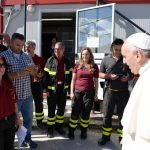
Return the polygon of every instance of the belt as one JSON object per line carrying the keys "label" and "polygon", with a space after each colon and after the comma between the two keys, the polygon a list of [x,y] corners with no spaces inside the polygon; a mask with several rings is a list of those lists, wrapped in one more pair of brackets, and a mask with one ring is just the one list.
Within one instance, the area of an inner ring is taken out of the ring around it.
{"label": "belt", "polygon": [[10,115],[1,119],[0,118],[0,122],[3,121],[9,120],[11,118],[15,116],[15,113],[14,113]]}
{"label": "belt", "polygon": [[115,91],[119,91],[121,90],[117,90],[109,88],[110,90]]}
{"label": "belt", "polygon": [[62,81],[58,81],[57,84],[60,85],[64,83]]}

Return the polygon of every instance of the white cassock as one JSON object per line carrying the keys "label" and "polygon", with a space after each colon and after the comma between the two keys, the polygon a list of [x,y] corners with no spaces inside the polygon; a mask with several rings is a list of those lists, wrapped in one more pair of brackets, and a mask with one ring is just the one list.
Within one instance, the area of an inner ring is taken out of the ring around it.
{"label": "white cassock", "polygon": [[150,150],[150,61],[149,61],[144,65],[142,66],[139,72],[140,76],[138,80],[133,89],[123,115],[121,122],[123,126],[123,133],[122,146],[122,150]]}

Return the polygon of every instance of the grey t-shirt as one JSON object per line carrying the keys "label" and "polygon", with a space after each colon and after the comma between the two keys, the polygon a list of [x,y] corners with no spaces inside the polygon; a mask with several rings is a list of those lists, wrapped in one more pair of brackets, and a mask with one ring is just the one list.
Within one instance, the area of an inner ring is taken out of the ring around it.
{"label": "grey t-shirt", "polygon": [[[125,76],[130,76],[131,74],[131,72],[129,68],[124,64],[123,63],[123,59],[117,60],[110,55],[106,56],[105,56],[101,63],[100,70],[100,72],[108,74],[121,74]],[[114,80],[108,79],[106,79],[106,86],[110,87],[111,89],[118,90],[128,90],[128,82],[123,82],[119,79]]]}

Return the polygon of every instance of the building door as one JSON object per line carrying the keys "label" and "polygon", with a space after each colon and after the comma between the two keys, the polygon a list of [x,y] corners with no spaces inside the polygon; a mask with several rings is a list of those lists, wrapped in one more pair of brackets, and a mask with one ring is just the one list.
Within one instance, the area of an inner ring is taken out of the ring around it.
{"label": "building door", "polygon": [[74,12],[67,12],[63,13],[57,12],[59,13],[43,13],[42,16],[42,55],[43,57],[47,57],[51,46],[51,41],[53,37],[57,37],[58,41],[62,41],[65,45],[65,55],[69,57],[73,66],[75,59],[75,23],[76,13]]}

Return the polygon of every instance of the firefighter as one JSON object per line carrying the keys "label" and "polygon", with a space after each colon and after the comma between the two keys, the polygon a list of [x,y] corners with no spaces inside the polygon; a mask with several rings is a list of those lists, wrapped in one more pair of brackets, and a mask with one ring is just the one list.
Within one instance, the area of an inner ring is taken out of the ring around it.
{"label": "firefighter", "polygon": [[36,67],[37,72],[32,76],[31,85],[32,95],[34,100],[35,106],[35,115],[37,123],[37,125],[40,129],[45,130],[46,128],[47,127],[43,124],[42,120],[44,119],[43,104],[43,90],[42,85],[43,73],[45,65],[45,63],[44,59],[36,54],[35,53],[36,43],[33,41],[30,41],[26,42],[26,49],[29,55],[31,56],[34,63]]}
{"label": "firefighter", "polygon": [[[65,134],[65,130],[63,128],[64,118],[64,114],[66,103],[67,95],[67,91],[69,91],[71,81],[72,69],[70,63],[70,62],[64,55],[65,46],[64,45],[62,42],[57,42],[55,45],[54,51],[54,55],[50,57],[47,61],[46,65],[44,69],[44,77],[43,81],[44,89],[44,94],[45,92],[47,93],[48,113],[47,125],[48,127],[47,136],[50,138],[54,137],[53,131],[54,133],[54,127],[59,134],[63,135]],[[56,112],[56,107],[57,107],[57,111]]]}
{"label": "firefighter", "polygon": [[69,125],[69,131],[68,136],[70,139],[74,139],[74,131],[76,128],[78,124],[78,120],[80,120],[81,134],[80,136],[82,140],[87,138],[87,129],[89,125],[89,120],[90,114],[93,104],[94,100],[98,100],[97,96],[98,86],[98,78],[99,72],[98,67],[94,62],[94,58],[90,48],[83,48],[81,51],[81,55],[79,61],[75,66],[73,72],[73,74],[71,84],[71,90],[70,97],[72,100],[72,111],[70,120]]}
{"label": "firefighter", "polygon": [[121,141],[122,137],[122,128],[121,121],[120,123],[123,113],[124,109],[128,101],[129,95],[128,85],[128,81],[132,79],[133,77],[130,70],[127,66],[123,64],[123,59],[121,53],[121,48],[123,43],[124,43],[122,39],[115,39],[111,45],[110,52],[112,53],[109,55],[104,57],[101,64],[100,69],[99,77],[105,79],[104,97],[103,104],[103,122],[102,133],[102,137],[98,142],[99,145],[105,145],[109,140],[110,142],[110,138],[112,130],[112,118],[115,106],[117,107],[117,113],[119,120],[119,125],[117,131],[119,139],[119,143]]}

